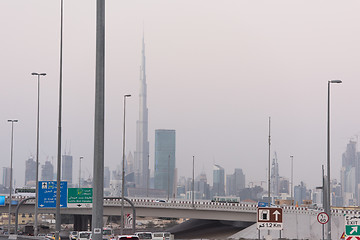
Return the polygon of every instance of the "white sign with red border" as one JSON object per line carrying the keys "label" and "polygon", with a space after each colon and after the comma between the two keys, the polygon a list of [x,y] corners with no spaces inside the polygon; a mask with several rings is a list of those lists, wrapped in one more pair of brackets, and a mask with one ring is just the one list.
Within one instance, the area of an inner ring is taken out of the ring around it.
{"label": "white sign with red border", "polygon": [[345,238],[347,239],[345,240],[360,240],[360,237],[351,236],[349,236]]}
{"label": "white sign with red border", "polygon": [[321,224],[325,224],[329,221],[329,217],[327,213],[323,212],[320,212],[317,216],[317,221]]}

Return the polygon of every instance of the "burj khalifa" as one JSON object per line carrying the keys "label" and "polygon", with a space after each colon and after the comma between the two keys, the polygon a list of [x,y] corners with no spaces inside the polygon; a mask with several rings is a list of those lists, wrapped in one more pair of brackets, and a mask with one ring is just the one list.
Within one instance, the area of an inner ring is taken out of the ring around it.
{"label": "burj khalifa", "polygon": [[142,44],[142,60],[140,68],[140,81],[139,104],[139,119],[136,124],[137,128],[136,134],[136,150],[134,155],[135,159],[135,180],[136,188],[148,188],[149,176],[149,152],[148,129],[148,119],[147,96],[146,73],[146,67],[145,48],[144,37],[143,35]]}

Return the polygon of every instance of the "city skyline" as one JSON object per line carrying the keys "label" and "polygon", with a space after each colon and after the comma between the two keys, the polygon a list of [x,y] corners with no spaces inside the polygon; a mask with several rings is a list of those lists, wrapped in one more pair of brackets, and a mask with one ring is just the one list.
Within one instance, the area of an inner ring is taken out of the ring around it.
{"label": "city skyline", "polygon": [[[331,87],[331,176],[340,180],[341,159],[349,139],[359,134],[359,114],[356,110],[360,74],[356,67],[360,36],[356,24],[360,19],[356,10],[360,7],[360,3],[351,0],[347,5],[335,2],[297,2],[291,4],[284,0],[260,3],[231,1],[227,3],[201,0],[195,3],[191,1],[172,2],[158,1],[151,2],[139,1],[125,3],[113,1],[107,2],[106,50],[105,165],[113,168],[121,163],[123,96],[128,93],[134,96],[127,101],[126,153],[136,150],[136,123],[139,114],[138,83],[141,58],[143,28],[146,38],[146,69],[149,116],[149,136],[150,168],[154,163],[154,147],[155,129],[175,129],[177,133],[177,161],[178,175],[190,177],[192,172],[187,169],[195,155],[195,173],[205,171],[211,183],[212,164],[220,164],[227,172],[236,167],[242,168],[248,182],[264,181],[266,176],[268,145],[268,116],[272,119],[271,153],[277,151],[281,175],[290,178],[290,155],[294,156],[294,186],[307,177],[306,185],[313,187],[321,185],[321,166],[326,164],[326,119],[327,81],[340,78],[344,83]],[[1,2],[0,6],[4,11],[0,18],[4,36],[12,36],[1,40],[2,87],[0,91],[1,100],[0,139],[1,167],[8,167],[10,160],[10,127],[6,119],[15,118],[20,121],[14,126],[14,177],[17,183],[24,183],[24,161],[35,154],[36,132],[36,80],[30,74],[36,71],[48,73],[41,79],[40,124],[40,163],[56,155],[57,145],[59,34],[59,4],[42,0],[31,2],[21,0],[14,2]],[[95,13],[95,5],[84,0],[66,3],[64,7],[63,143],[71,141],[75,172],[79,157],[84,155],[83,170],[92,174],[94,113]]]}

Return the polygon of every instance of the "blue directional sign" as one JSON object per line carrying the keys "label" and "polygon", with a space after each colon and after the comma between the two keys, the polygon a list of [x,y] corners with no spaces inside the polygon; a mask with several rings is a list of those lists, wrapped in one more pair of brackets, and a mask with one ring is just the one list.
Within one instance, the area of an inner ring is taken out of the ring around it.
{"label": "blue directional sign", "polygon": [[[57,181],[39,181],[38,190],[38,208],[56,208],[56,197]],[[65,181],[61,181],[60,186],[60,207],[62,208],[66,208],[67,206],[67,182]]]}
{"label": "blue directional sign", "polygon": [[0,196],[0,206],[5,206],[5,196]]}
{"label": "blue directional sign", "polygon": [[258,207],[268,207],[269,206],[268,202],[258,202]]}

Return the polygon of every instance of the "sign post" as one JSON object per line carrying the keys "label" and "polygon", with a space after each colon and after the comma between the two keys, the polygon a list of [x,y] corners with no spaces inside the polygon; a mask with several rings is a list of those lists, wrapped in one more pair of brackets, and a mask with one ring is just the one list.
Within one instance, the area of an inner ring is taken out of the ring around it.
{"label": "sign post", "polygon": [[81,208],[90,208],[92,207],[93,199],[93,189],[91,188],[68,188],[68,207]]}
{"label": "sign post", "polygon": [[354,214],[350,215],[345,215],[345,239],[348,240],[360,240],[360,214]]}
{"label": "sign post", "polygon": [[283,217],[283,213],[282,208],[275,208],[267,207],[261,208],[263,207],[259,207],[257,213],[257,229],[262,230],[282,230],[283,228],[283,220],[282,222]]}

